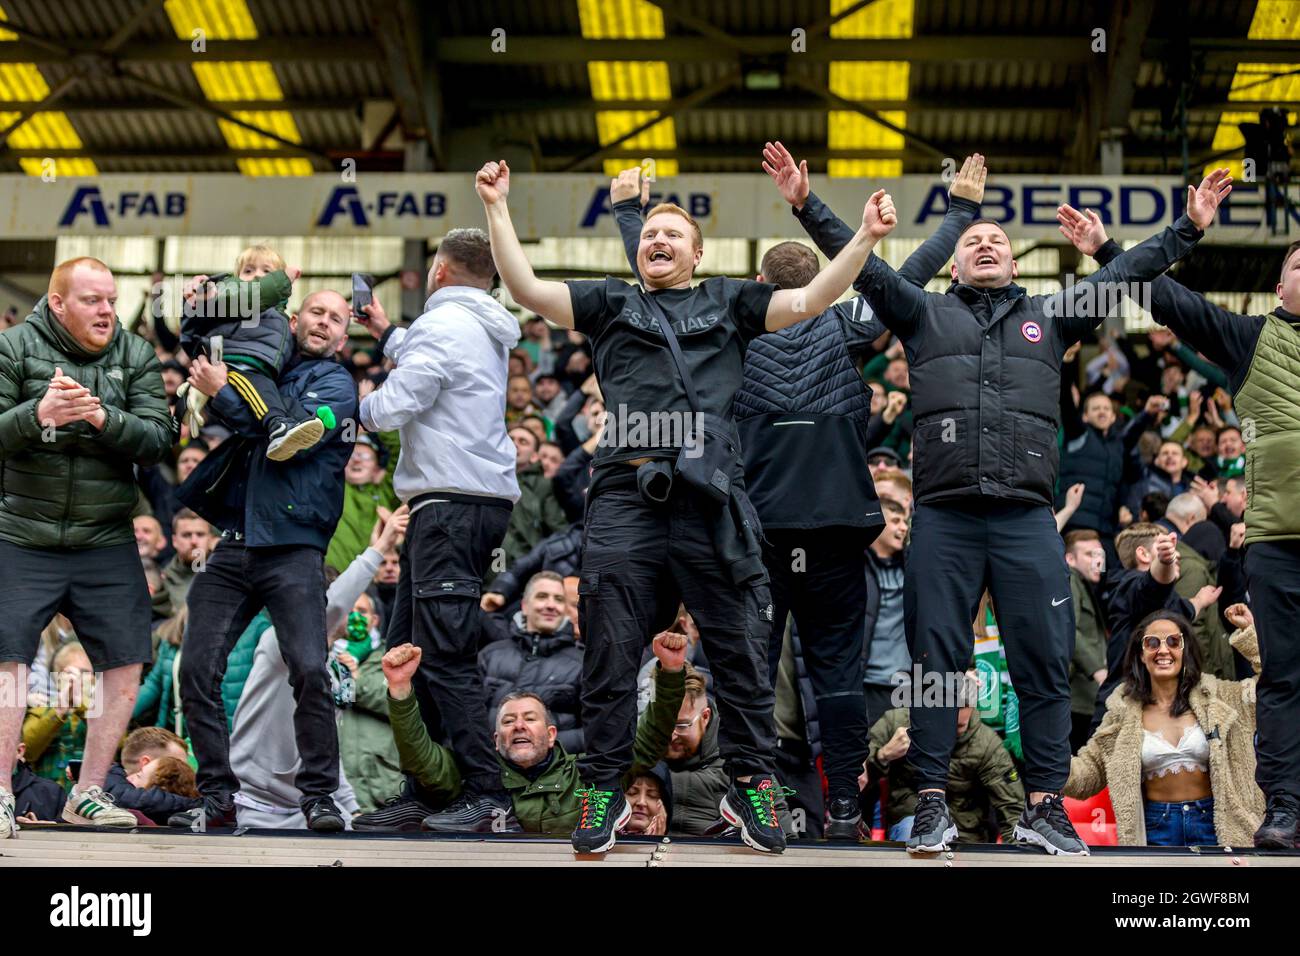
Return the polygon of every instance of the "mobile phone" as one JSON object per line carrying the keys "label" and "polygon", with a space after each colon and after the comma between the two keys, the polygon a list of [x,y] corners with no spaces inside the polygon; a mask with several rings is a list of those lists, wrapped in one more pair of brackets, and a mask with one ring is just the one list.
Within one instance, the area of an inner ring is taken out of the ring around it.
{"label": "mobile phone", "polygon": [[352,273],[352,280],[353,291],[351,305],[353,313],[363,322],[368,321],[369,317],[364,311],[364,307],[373,301],[373,295],[374,277],[368,274]]}
{"label": "mobile phone", "polygon": [[67,771],[70,778],[74,784],[78,782],[82,766],[82,760],[77,759],[75,760],[70,760],[67,767]]}

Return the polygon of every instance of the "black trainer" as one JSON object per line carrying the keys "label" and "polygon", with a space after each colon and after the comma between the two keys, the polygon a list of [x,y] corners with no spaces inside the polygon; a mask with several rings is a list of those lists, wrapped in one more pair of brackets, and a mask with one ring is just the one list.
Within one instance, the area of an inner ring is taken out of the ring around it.
{"label": "black trainer", "polygon": [[523,832],[510,804],[486,795],[465,793],[442,811],[426,815],[420,823],[423,830],[436,832],[515,833]]}
{"label": "black trainer", "polygon": [[607,790],[588,788],[575,791],[580,800],[579,821],[571,836],[573,852],[579,854],[605,853],[615,844],[617,831],[626,825],[633,813],[621,789]]}
{"label": "black trainer", "polygon": [[1257,848],[1270,849],[1293,849],[1297,847],[1297,832],[1300,821],[1300,800],[1290,794],[1281,792],[1269,796],[1264,819],[1254,837],[1254,844]]}
{"label": "black trainer", "polygon": [[833,798],[830,802],[828,817],[825,829],[825,837],[829,840],[840,840],[855,841],[860,838],[860,828],[862,817],[859,801],[855,798],[845,796]]}
{"label": "black trainer", "polygon": [[431,808],[415,799],[399,795],[386,800],[378,809],[364,813],[353,818],[353,829],[359,831],[420,831],[422,821],[435,812]]}
{"label": "black trainer", "polygon": [[308,827],[315,832],[328,833],[342,832],[345,828],[345,820],[340,810],[330,797],[319,797],[305,802],[302,808]]}
{"label": "black trainer", "polygon": [[204,798],[203,806],[172,814],[166,824],[170,827],[190,829],[201,833],[209,828],[233,828],[237,826],[236,811],[233,803],[209,796]]}
{"label": "black trainer", "polygon": [[1027,806],[1023,811],[1014,829],[1013,838],[1018,844],[1038,846],[1051,855],[1089,856],[1090,852],[1086,844],[1082,841],[1069,818],[1059,795],[1050,794],[1037,804]]}
{"label": "black trainer", "polygon": [[910,835],[905,846],[908,853],[931,853],[947,851],[959,836],[959,831],[952,818],[943,793],[930,792],[919,795]]}
{"label": "black trainer", "polygon": [[785,835],[778,820],[776,805],[777,799],[792,792],[780,787],[770,775],[754,775],[746,784],[734,780],[720,801],[720,812],[727,822],[739,828],[743,841],[754,849],[764,852],[781,853],[786,847]]}

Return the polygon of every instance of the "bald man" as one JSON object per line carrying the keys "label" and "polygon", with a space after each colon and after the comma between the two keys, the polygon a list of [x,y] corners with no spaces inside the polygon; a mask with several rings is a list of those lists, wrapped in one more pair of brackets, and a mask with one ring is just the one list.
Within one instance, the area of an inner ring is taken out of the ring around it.
{"label": "bald man", "polygon": [[266,458],[268,435],[229,382],[226,365],[196,358],[188,381],[211,400],[209,407],[235,434],[199,464],[177,493],[181,501],[222,531],[222,538],[191,587],[187,599],[190,623],[180,670],[183,711],[199,766],[196,779],[205,805],[171,818],[173,826],[235,826],[235,803],[262,810],[239,793],[239,782],[230,767],[228,725],[220,691],[228,653],[259,609],[268,608],[295,696],[294,731],[301,762],[295,781],[308,827],[331,833],[344,829],[344,819],[330,796],[339,786],[339,756],[334,707],[327,668],[324,555],[343,509],[345,468],[351,455],[357,414],[357,392],[350,376],[334,357],[346,341],[350,307],[339,293],[323,290],[308,296],[290,322],[298,350],[280,377],[279,390],[286,407],[298,421],[313,416],[322,405],[334,409],[336,419],[318,443],[281,462]]}
{"label": "bald man", "polygon": [[84,825],[134,827],[134,816],[117,807],[101,787],[133,708],[143,662],[152,661],[149,594],[131,523],[136,497],[133,466],[155,464],[167,454],[175,438],[158,360],[148,342],[122,328],[115,312],[117,289],[111,270],[98,259],[83,257],[60,263],[27,321],[0,334],[0,563],[4,582],[0,596],[0,840],[16,833],[11,779],[25,707],[26,668],[34,660],[41,632],[60,611],[71,620],[98,678],[70,688],[45,688],[53,706],[86,709],[87,731],[81,774],[61,814],[64,821]]}

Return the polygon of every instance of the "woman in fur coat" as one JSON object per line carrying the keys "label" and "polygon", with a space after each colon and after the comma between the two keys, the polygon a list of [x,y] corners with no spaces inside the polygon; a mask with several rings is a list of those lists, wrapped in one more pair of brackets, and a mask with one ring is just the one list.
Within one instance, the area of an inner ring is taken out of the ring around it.
{"label": "woman in fur coat", "polygon": [[[1243,681],[1226,681],[1201,672],[1200,652],[1189,621],[1175,612],[1161,610],[1150,615],[1134,628],[1124,664],[1124,683],[1108,698],[1106,715],[1093,736],[1073,759],[1065,795],[1083,800],[1108,787],[1116,818],[1118,842],[1122,845],[1207,845],[1250,846],[1264,813],[1265,799],[1255,782],[1255,676]],[[1250,610],[1239,603],[1225,613],[1236,629],[1229,642],[1260,671],[1257,643]]]}

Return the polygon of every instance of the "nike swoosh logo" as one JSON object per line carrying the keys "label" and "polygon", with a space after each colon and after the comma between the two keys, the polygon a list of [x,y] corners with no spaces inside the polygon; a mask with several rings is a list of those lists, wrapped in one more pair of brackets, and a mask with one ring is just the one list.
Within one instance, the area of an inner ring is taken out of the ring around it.
{"label": "nike swoosh logo", "polygon": [[1059,606],[1063,604],[1070,599],[1068,596],[1067,597],[1059,600],[1052,600],[1052,606],[1055,607]]}

